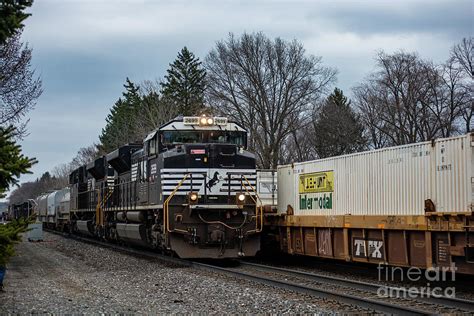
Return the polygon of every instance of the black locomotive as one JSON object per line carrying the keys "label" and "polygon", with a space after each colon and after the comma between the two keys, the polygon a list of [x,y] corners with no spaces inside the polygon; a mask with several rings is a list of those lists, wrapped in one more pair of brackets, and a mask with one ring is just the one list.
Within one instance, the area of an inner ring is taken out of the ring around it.
{"label": "black locomotive", "polygon": [[182,258],[229,258],[241,256],[254,256],[260,248],[260,234],[263,223],[263,210],[256,191],[256,173],[255,156],[246,150],[247,142],[247,133],[240,125],[221,117],[198,116],[194,117],[179,117],[167,123],[148,135],[141,144],[128,144],[75,170],[70,176],[71,199],[70,226],[73,232],[91,235],[110,240],[151,247],[175,254]]}

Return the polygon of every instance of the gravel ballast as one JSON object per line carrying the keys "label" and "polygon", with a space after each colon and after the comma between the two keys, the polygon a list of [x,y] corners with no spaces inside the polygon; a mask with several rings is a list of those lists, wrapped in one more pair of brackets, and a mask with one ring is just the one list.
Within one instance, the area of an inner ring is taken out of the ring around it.
{"label": "gravel ballast", "polygon": [[275,288],[187,267],[175,266],[154,260],[140,258],[123,253],[51,234],[45,232],[45,241],[33,243],[25,241],[17,246],[17,254],[8,265],[5,281],[5,292],[0,293],[0,313],[24,314],[29,313],[191,313],[199,312],[219,314],[224,313],[316,313],[332,311],[344,312],[345,308],[328,301]]}

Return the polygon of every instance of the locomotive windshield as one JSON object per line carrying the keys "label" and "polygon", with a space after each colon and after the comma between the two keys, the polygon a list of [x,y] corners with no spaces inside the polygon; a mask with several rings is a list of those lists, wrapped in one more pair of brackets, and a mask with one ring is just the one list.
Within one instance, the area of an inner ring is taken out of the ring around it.
{"label": "locomotive windshield", "polygon": [[171,145],[187,143],[200,143],[204,142],[203,136],[202,132],[194,131],[164,131],[161,138],[162,142],[162,144],[166,146]]}
{"label": "locomotive windshield", "polygon": [[207,143],[225,143],[234,144],[240,147],[245,147],[246,145],[246,134],[245,132],[237,131],[210,131],[205,133],[209,134],[208,135]]}
{"label": "locomotive windshield", "polygon": [[163,147],[171,148],[178,144],[193,143],[221,143],[234,144],[241,147],[246,147],[246,132],[238,131],[212,130],[214,131],[181,131],[177,130],[175,131],[163,131],[161,135],[161,143]]}

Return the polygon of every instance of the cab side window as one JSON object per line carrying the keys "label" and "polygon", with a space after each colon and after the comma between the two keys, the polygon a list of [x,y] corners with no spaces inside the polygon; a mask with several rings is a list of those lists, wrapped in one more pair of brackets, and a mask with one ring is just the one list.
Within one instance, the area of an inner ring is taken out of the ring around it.
{"label": "cab side window", "polygon": [[149,151],[148,149],[149,155],[153,155],[157,154],[157,138],[155,135],[149,142]]}

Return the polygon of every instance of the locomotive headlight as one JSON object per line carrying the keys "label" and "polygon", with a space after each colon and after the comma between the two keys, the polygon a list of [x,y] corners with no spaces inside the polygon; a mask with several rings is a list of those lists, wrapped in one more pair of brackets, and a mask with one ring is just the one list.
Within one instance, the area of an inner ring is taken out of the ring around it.
{"label": "locomotive headlight", "polygon": [[197,202],[198,198],[198,194],[195,192],[190,192],[188,196],[190,203],[193,203]]}
{"label": "locomotive headlight", "polygon": [[244,193],[238,193],[237,196],[237,201],[240,205],[241,204],[245,201],[246,197]]}
{"label": "locomotive headlight", "polygon": [[202,117],[200,120],[201,125],[206,125],[208,121],[209,120],[205,117]]}
{"label": "locomotive headlight", "polygon": [[208,118],[207,120],[207,124],[210,125],[211,125],[215,122],[214,121],[212,118]]}

